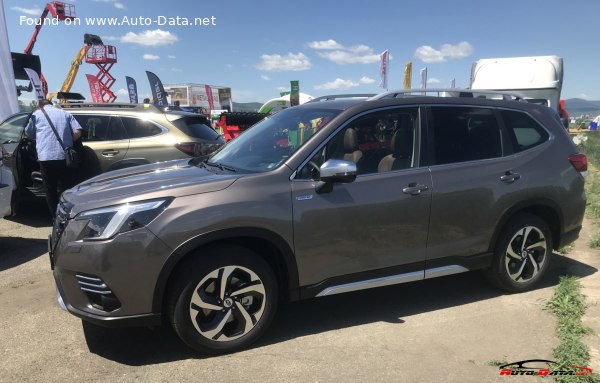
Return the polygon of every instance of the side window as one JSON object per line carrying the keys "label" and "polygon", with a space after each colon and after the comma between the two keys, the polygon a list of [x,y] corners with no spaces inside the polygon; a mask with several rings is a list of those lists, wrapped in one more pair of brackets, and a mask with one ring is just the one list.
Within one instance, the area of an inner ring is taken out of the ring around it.
{"label": "side window", "polygon": [[12,143],[16,143],[19,139],[24,127],[25,123],[29,116],[30,115],[26,114],[7,120],[4,124],[0,125],[0,144]]}
{"label": "side window", "polygon": [[75,118],[83,128],[82,140],[85,142],[121,140],[127,138],[124,131],[121,123],[119,117],[102,115],[74,115]]}
{"label": "side window", "polygon": [[534,147],[548,140],[549,136],[546,130],[542,128],[539,124],[528,115],[522,112],[504,110],[500,112],[507,129],[515,153]]}
{"label": "side window", "polygon": [[330,159],[338,159],[356,162],[359,175],[405,169],[417,166],[416,135],[418,124],[418,108],[400,108],[370,113],[353,120],[342,130],[332,137],[324,147],[309,162],[300,172],[299,179],[309,179],[318,177],[318,167]]}
{"label": "side window", "polygon": [[485,108],[435,106],[431,108],[433,137],[433,164],[445,164],[494,158],[502,156],[502,150],[500,130],[493,109]]}
{"label": "side window", "polygon": [[144,120],[135,118],[127,117],[122,117],[121,119],[124,127],[127,134],[130,139],[148,137],[157,135],[161,133],[162,131],[158,126],[149,121]]}

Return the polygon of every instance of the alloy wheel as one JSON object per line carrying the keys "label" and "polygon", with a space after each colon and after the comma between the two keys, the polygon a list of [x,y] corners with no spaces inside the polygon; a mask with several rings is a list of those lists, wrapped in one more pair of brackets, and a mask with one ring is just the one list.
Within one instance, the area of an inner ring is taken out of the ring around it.
{"label": "alloy wheel", "polygon": [[525,283],[530,281],[537,276],[546,261],[546,257],[548,245],[547,241],[543,233],[539,228],[532,226],[526,226],[513,235],[506,250],[505,257],[505,267],[508,275],[514,282],[521,283]]}

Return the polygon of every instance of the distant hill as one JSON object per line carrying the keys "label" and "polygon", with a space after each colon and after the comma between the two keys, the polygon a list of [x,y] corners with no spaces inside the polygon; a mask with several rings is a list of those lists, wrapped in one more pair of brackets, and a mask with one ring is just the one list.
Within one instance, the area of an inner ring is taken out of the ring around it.
{"label": "distant hill", "polygon": [[578,98],[574,98],[565,100],[565,107],[569,113],[570,117],[578,117],[582,115],[588,115],[594,117],[600,114],[600,101],[591,101]]}
{"label": "distant hill", "polygon": [[233,110],[236,112],[257,112],[263,104],[261,103],[255,102],[243,103],[233,102]]}

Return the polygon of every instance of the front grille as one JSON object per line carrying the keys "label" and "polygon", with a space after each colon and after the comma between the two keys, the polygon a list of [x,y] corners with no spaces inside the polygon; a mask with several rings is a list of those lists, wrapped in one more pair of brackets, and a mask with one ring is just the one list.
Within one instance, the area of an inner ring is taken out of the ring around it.
{"label": "front grille", "polygon": [[77,281],[81,290],[87,297],[92,307],[104,311],[109,312],[117,309],[122,306],[119,301],[107,285],[101,278],[92,275],[76,274]]}

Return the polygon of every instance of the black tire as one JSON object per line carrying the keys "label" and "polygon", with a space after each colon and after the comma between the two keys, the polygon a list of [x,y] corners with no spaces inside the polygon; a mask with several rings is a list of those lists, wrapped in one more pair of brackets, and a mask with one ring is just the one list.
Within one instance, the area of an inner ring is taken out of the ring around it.
{"label": "black tire", "polygon": [[[203,249],[196,258],[189,261],[178,271],[168,299],[168,312],[171,324],[182,341],[193,349],[201,353],[211,355],[228,353],[244,349],[260,338],[269,326],[274,316],[278,301],[278,288],[276,279],[270,266],[259,256],[251,250],[239,246],[229,245],[222,245]],[[221,293],[221,284],[225,282],[225,287]]]}
{"label": "black tire", "polygon": [[[512,218],[501,232],[495,247],[493,262],[490,268],[485,271],[486,278],[494,285],[508,292],[519,292],[529,290],[543,278],[551,258],[553,246],[551,233],[547,223],[536,215],[521,213]],[[525,237],[525,245],[522,244]]]}

